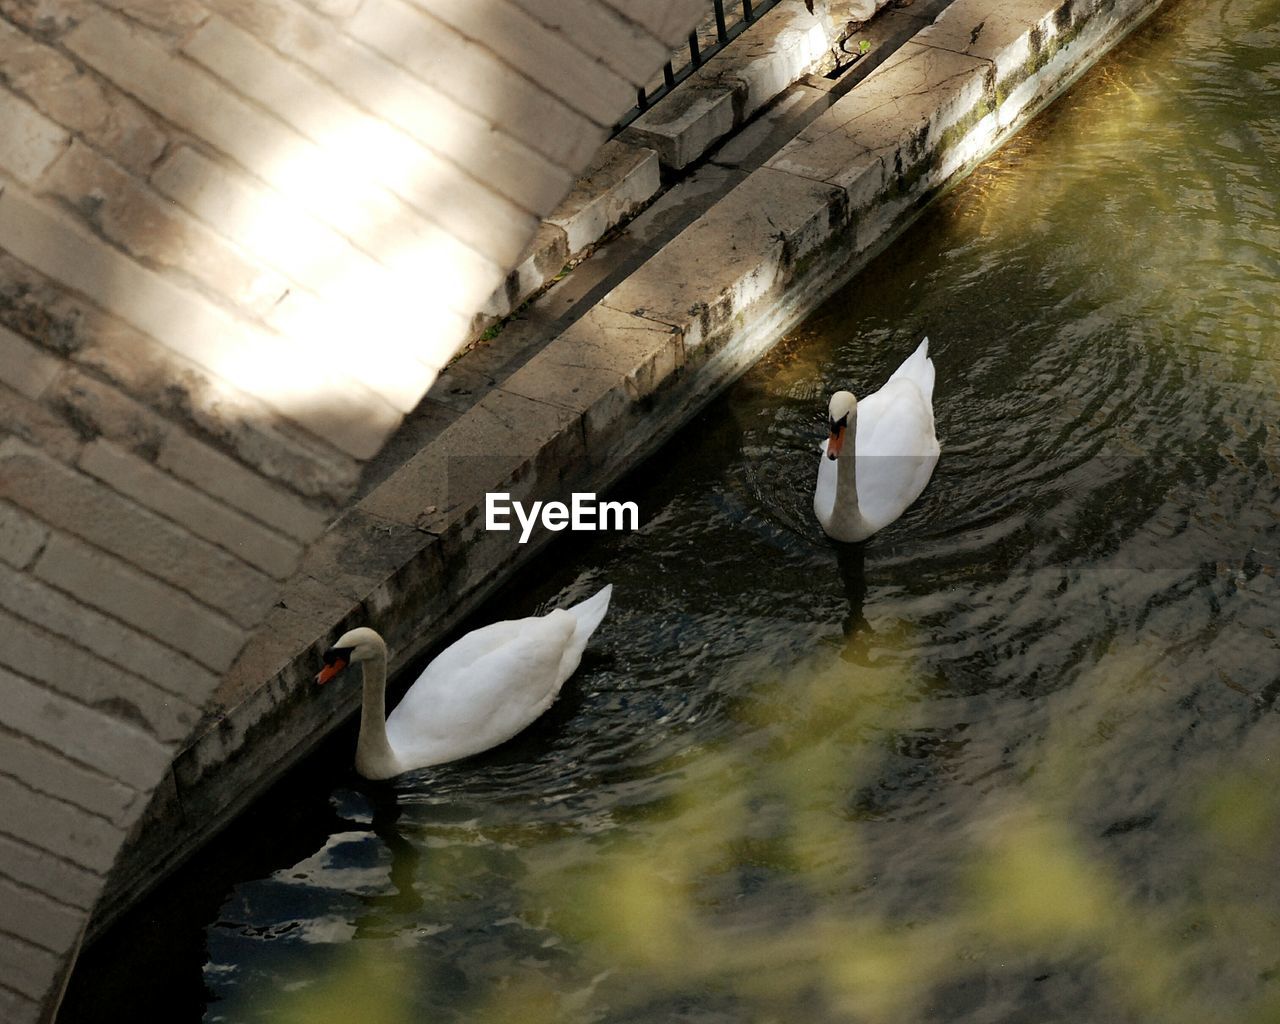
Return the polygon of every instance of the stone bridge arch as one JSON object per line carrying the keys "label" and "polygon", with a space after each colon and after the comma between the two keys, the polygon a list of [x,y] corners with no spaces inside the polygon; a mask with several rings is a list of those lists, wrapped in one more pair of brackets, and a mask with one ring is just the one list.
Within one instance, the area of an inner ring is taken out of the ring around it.
{"label": "stone bridge arch", "polygon": [[89,914],[123,842],[205,702],[288,577],[375,454],[468,336],[473,319],[648,80],[706,9],[702,0],[0,0],[0,644],[6,652],[0,678],[0,1018],[17,1023],[51,1019]]}

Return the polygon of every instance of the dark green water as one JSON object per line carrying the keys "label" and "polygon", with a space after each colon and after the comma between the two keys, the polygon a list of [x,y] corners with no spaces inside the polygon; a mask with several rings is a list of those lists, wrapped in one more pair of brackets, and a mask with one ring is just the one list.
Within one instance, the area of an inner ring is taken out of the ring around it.
{"label": "dark green water", "polygon": [[[614,604],[582,667],[549,715],[501,751],[378,786],[361,785],[348,768],[355,738],[348,730],[83,959],[63,1020],[432,1021],[1274,1022],[1280,1018],[1280,386],[1280,3],[1270,0],[1173,3],[933,210],[621,489],[644,513],[640,533],[561,545],[477,620],[523,615],[615,583]],[[876,388],[925,333],[932,339],[941,463],[922,499],[861,552],[836,552],[815,527],[810,502],[827,395]]]}

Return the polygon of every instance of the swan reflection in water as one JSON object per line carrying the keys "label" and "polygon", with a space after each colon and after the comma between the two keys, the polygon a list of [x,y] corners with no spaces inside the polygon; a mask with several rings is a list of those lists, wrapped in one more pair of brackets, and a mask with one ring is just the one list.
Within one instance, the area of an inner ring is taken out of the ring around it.
{"label": "swan reflection in water", "polygon": [[357,921],[357,935],[370,930],[380,933],[390,927],[392,935],[399,926],[397,919],[416,915],[425,905],[417,884],[423,851],[405,835],[398,823],[402,815],[402,809],[396,790],[390,786],[365,784],[361,789],[371,805],[372,816],[369,827],[390,853],[389,879],[393,889],[371,899],[369,914]]}
{"label": "swan reflection in water", "polygon": [[865,542],[848,544],[842,543],[834,544],[838,572],[849,608],[841,623],[845,644],[840,656],[843,660],[856,664],[869,664],[869,644],[874,631],[864,613],[867,584],[865,572]]}

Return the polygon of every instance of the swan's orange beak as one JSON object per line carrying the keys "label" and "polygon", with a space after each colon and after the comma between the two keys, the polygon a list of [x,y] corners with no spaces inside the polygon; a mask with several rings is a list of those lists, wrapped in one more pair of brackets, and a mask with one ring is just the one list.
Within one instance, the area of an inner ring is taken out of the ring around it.
{"label": "swan's orange beak", "polygon": [[338,651],[331,648],[324,655],[324,666],[315,678],[315,684],[323,685],[345,670],[349,662],[348,651]]}
{"label": "swan's orange beak", "polygon": [[841,451],[847,428],[845,424],[842,423],[832,428],[829,436],[827,452],[827,457],[833,460],[837,458]]}

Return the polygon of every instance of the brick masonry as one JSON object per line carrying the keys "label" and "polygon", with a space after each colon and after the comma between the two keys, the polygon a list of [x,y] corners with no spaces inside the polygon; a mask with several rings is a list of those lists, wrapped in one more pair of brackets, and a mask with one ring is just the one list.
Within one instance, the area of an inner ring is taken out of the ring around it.
{"label": "brick masonry", "polygon": [[554,12],[531,0],[62,0],[55,3],[0,3],[0,563],[0,641],[9,652],[0,689],[0,1018],[15,1024],[51,1018],[84,923],[125,838],[188,733],[303,556],[356,486],[362,469],[464,341],[487,300],[520,263],[527,244],[604,142],[611,124],[703,13],[705,0],[660,0],[637,7],[617,0],[568,0]]}

